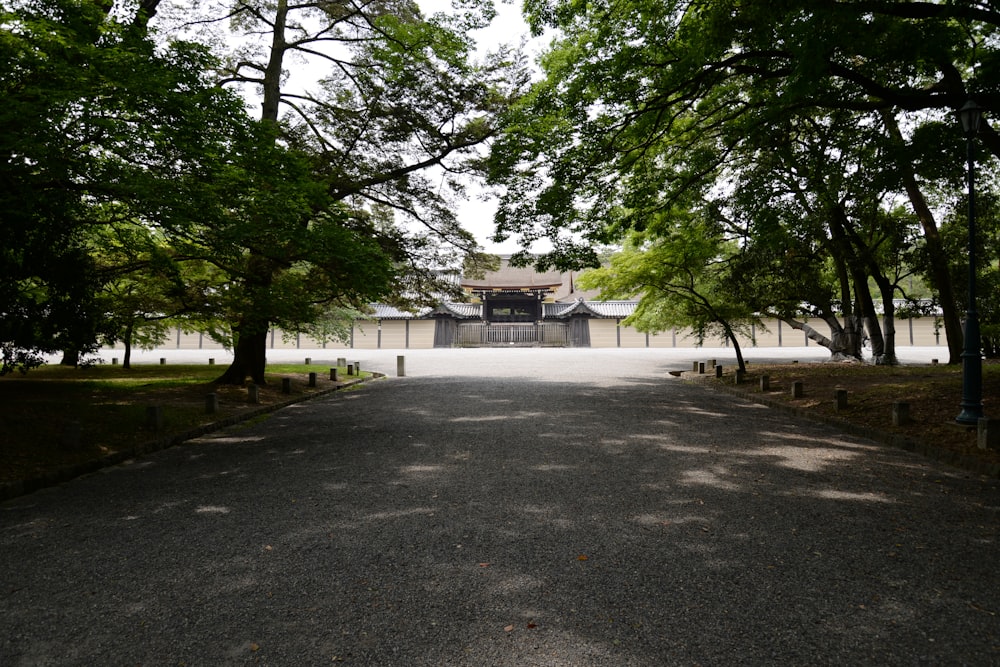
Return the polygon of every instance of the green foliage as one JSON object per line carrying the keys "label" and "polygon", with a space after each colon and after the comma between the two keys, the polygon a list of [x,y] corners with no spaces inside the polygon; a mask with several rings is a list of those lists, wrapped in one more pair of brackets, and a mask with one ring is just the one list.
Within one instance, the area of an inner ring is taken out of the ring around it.
{"label": "green foliage", "polygon": [[[806,310],[832,323],[838,313],[863,316],[870,327],[876,326],[872,284],[888,306],[916,262],[943,287],[942,302],[950,305],[951,294],[941,277],[936,227],[929,208],[950,206],[961,174],[961,136],[950,114],[972,95],[990,109],[1000,108],[1000,71],[980,65],[995,59],[1000,15],[973,4],[810,2],[734,3],[723,0],[699,3],[632,1],[621,3],[526,3],[532,29],[554,28],[558,36],[541,60],[545,76],[508,116],[491,158],[491,179],[505,192],[496,219],[496,241],[516,236],[524,248],[545,237],[556,249],[540,262],[565,266],[594,264],[593,245],[628,239],[630,253],[657,253],[656,238],[671,239],[672,230],[659,228],[668,211],[706,211],[725,228],[725,239],[740,245],[730,265],[731,289],[756,310],[791,318]],[[981,136],[994,155],[1000,155],[995,132]],[[909,199],[916,214],[901,214],[898,204]],[[635,245],[634,232],[645,234],[642,246]],[[931,248],[926,255],[914,251],[923,243]]]}
{"label": "green foliage", "polygon": [[[108,272],[93,252],[93,240],[122,220],[146,219],[146,224],[166,224],[167,215],[186,206],[193,215],[190,193],[178,186],[188,172],[199,172],[239,125],[242,102],[211,85],[205,75],[212,61],[203,48],[177,42],[159,48],[134,26],[117,22],[102,3],[40,0],[16,4],[0,15],[4,29],[0,35],[0,87],[5,103],[0,109],[0,210],[0,234],[6,240],[0,254],[0,269],[5,278],[0,293],[0,338],[5,348],[30,354],[60,350],[84,351],[96,344],[108,321],[101,293]],[[184,223],[170,215],[169,226],[180,229]]]}
{"label": "green foliage", "polygon": [[584,289],[600,288],[602,299],[625,299],[640,297],[636,312],[624,321],[640,331],[655,333],[671,328],[692,328],[700,345],[710,335],[729,340],[738,348],[735,333],[748,332],[751,325],[760,320],[733,289],[732,267],[739,254],[737,245],[725,240],[720,227],[704,217],[677,209],[656,220],[654,233],[631,232],[624,250],[612,256],[610,265],[583,273],[576,283]]}

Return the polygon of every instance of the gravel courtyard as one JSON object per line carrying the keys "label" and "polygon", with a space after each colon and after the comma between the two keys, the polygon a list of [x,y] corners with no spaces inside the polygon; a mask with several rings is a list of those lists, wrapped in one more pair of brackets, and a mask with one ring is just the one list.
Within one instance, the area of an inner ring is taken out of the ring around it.
{"label": "gravel courtyard", "polygon": [[547,666],[789,664],[1000,664],[1000,484],[671,378],[666,371],[690,366],[690,360],[652,350],[436,350],[407,355],[407,377],[395,377],[395,352],[355,350],[347,355],[389,377],[319,399],[66,484],[0,504],[0,665],[380,665]]}

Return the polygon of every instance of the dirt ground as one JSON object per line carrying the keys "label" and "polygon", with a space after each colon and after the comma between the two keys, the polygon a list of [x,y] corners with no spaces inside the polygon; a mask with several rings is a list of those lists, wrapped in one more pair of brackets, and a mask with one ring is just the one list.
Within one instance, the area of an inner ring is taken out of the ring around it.
{"label": "dirt ground", "polygon": [[[730,391],[737,390],[750,398],[763,397],[770,403],[779,403],[834,423],[841,423],[879,440],[908,439],[918,448],[922,444],[941,451],[936,457],[957,464],[963,458],[973,461],[974,467],[1000,466],[1000,451],[978,448],[977,428],[959,425],[955,419],[961,411],[962,389],[962,372],[960,366],[937,365],[886,367],[853,363],[825,362],[821,363],[748,366],[745,382],[736,389],[734,373],[720,379],[708,378]],[[988,359],[983,366],[982,398],[985,416],[1000,417],[1000,363]],[[892,423],[893,404],[898,401],[909,403],[909,424],[897,426]],[[847,390],[847,407],[839,410],[835,394],[839,388]],[[803,383],[802,398],[792,398],[791,387],[796,380]],[[768,391],[761,391],[761,378],[768,375]]]}

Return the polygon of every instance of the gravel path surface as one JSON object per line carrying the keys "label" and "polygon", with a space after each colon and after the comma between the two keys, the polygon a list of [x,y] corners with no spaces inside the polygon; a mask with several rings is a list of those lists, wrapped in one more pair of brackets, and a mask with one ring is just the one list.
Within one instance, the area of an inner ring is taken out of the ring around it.
{"label": "gravel path surface", "polygon": [[[236,427],[67,484],[0,504],[0,665],[391,665],[546,666],[790,664],[1000,664],[1000,485],[666,376],[678,363],[652,351],[460,351],[408,356],[407,378],[392,377],[280,411],[258,423]],[[394,366],[395,357],[354,351],[365,367]]]}

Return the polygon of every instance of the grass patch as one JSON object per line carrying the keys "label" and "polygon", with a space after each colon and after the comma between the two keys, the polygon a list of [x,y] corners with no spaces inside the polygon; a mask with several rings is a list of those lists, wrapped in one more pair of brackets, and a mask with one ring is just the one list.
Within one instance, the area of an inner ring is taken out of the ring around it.
{"label": "grass patch", "polygon": [[[180,433],[261,407],[247,402],[247,388],[213,384],[225,370],[223,366],[142,364],[126,369],[116,365],[100,365],[77,369],[55,365],[43,366],[24,375],[14,374],[0,378],[0,473],[0,482],[35,478],[54,468],[83,463],[117,452],[129,450],[145,442]],[[269,405],[307,396],[335,386],[329,379],[329,367],[300,364],[282,364],[267,367],[267,385],[259,388],[260,405]],[[147,424],[148,406],[161,406],[163,410],[163,429],[154,431]],[[216,414],[206,414],[206,395],[214,392],[219,400]],[[291,394],[282,393],[282,378],[291,378]],[[308,387],[310,372],[317,372],[317,387]],[[348,379],[345,366],[338,371],[342,381]]]}

